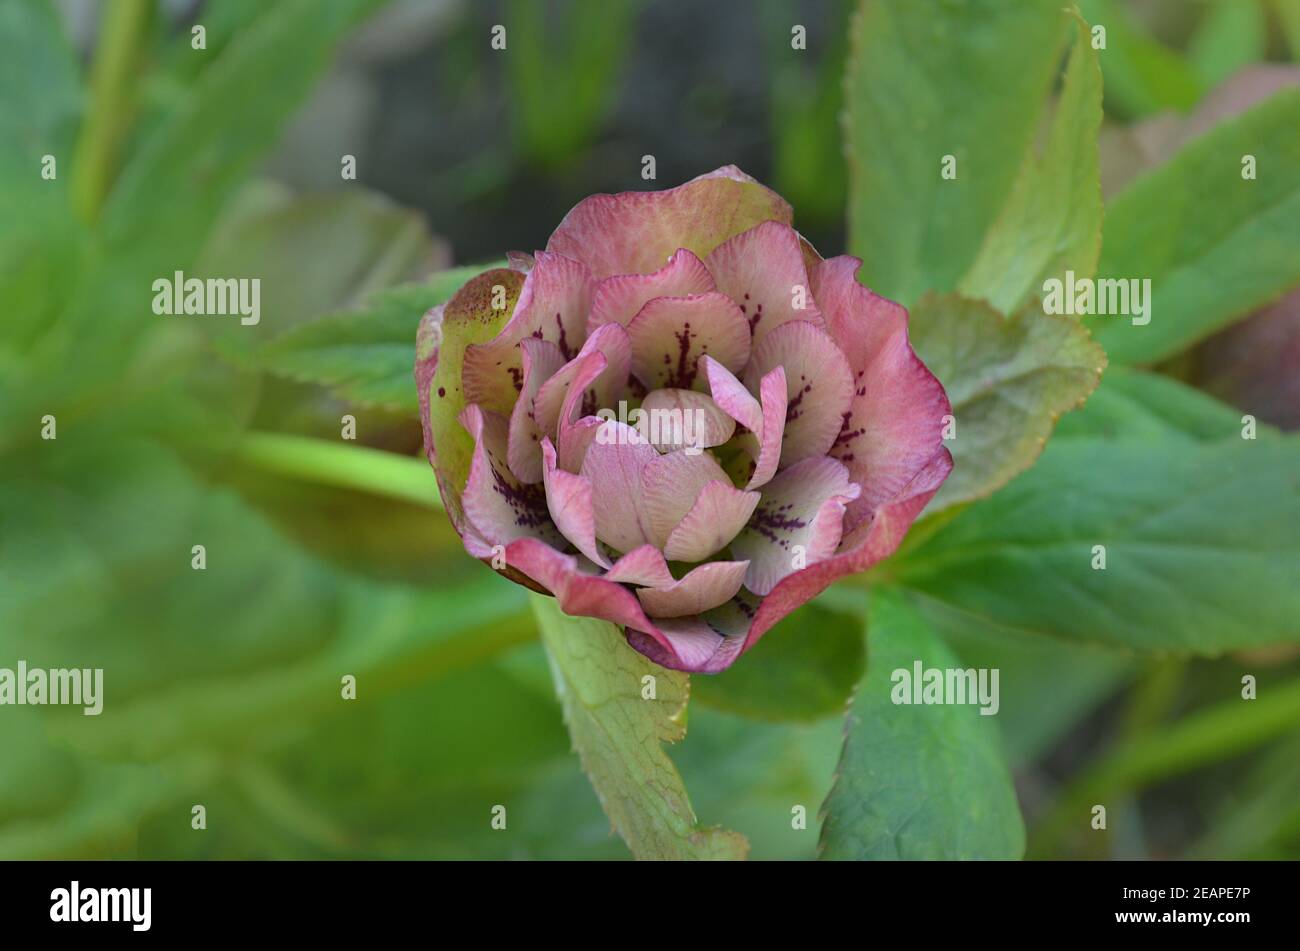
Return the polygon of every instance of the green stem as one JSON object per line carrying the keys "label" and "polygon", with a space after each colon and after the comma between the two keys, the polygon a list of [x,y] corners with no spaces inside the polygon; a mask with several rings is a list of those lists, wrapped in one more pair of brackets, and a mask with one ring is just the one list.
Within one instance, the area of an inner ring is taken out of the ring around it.
{"label": "green stem", "polygon": [[338,444],[330,441],[294,435],[267,433],[254,433],[247,435],[237,450],[237,457],[245,463],[276,475],[323,485],[366,492],[430,508],[441,508],[441,502],[433,474],[425,461],[360,446]]}
{"label": "green stem", "polygon": [[90,105],[74,151],[72,193],[73,207],[84,222],[91,223],[97,218],[113,175],[118,147],[125,136],[145,30],[152,10],[151,0],[116,0],[106,7],[90,77]]}
{"label": "green stem", "polygon": [[1300,679],[1273,688],[1256,700],[1235,700],[1190,715],[1168,728],[1147,732],[1123,742],[1076,781],[1059,798],[1056,806],[1041,820],[1031,845],[1030,858],[1050,855],[1071,829],[1086,828],[1091,805],[1104,803],[1106,796],[1139,788],[1249,750],[1300,723]]}

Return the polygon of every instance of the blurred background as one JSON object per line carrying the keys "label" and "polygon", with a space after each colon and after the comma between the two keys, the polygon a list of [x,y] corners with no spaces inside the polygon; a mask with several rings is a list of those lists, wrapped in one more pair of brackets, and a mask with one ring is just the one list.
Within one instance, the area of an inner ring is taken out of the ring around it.
{"label": "blurred background", "polygon": [[[341,320],[384,290],[542,246],[566,210],[588,193],[667,186],[732,163],[780,191],[796,209],[796,225],[826,255],[844,248],[846,179],[839,122],[851,0],[392,0],[0,1],[0,665],[104,667],[105,713],[44,707],[0,708],[0,857],[287,858],[626,858],[570,748],[524,593],[463,554],[422,457],[413,382],[395,389],[358,377],[343,346],[333,373],[307,374],[298,359],[317,318]],[[951,624],[944,629],[967,663],[1002,668],[1002,732],[1030,832],[1106,751],[1195,710],[1243,665],[1300,671],[1293,650],[1211,661],[1157,660]],[[1125,24],[1136,58],[1107,74],[1103,169],[1108,194],[1226,115],[1297,78],[1300,8],[1286,0],[1081,2],[1084,16]],[[809,858],[841,743],[842,711],[816,709],[773,723],[733,686],[693,688],[689,738],[672,750],[701,821],[743,831],[756,858]],[[1193,767],[1117,797],[1124,835],[1047,840],[1051,857],[1300,857],[1300,729],[1281,742]],[[1300,295],[1295,294],[1160,368],[1287,429],[1300,425]],[[246,327],[231,318],[161,319],[149,311],[152,280],[174,272],[262,278],[261,323]],[[364,356],[405,373],[414,357],[412,316],[397,309],[394,339]],[[796,638],[801,624],[844,625],[834,595],[771,635]],[[489,827],[495,804],[509,806],[508,832]],[[791,829],[791,806],[807,807],[809,830]],[[490,47],[493,25],[507,25],[507,51]],[[792,25],[806,27],[806,50],[791,49]],[[40,177],[44,155],[56,156],[57,177]],[[44,417],[56,418],[57,440],[41,439]],[[642,180],[643,157],[654,156],[656,180]],[[343,677],[356,677],[356,700],[342,697]],[[355,181],[341,174],[345,155],[355,157]]]}

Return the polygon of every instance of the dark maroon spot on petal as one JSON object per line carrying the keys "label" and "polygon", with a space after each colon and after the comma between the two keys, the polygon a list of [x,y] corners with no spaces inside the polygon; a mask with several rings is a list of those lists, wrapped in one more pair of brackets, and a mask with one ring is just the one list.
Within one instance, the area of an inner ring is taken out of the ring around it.
{"label": "dark maroon spot on petal", "polygon": [[832,444],[832,449],[837,446],[850,442],[865,433],[865,427],[855,429],[851,429],[852,417],[852,411],[847,411],[842,414],[843,421],[841,430]]}
{"label": "dark maroon spot on petal", "polygon": [[491,469],[495,490],[510,505],[515,514],[515,524],[527,528],[540,528],[550,524],[543,484],[514,486],[502,475],[500,462],[489,451],[488,458],[492,462]]}
{"label": "dark maroon spot on petal", "polygon": [[765,508],[761,507],[756,511],[751,524],[752,528],[774,543],[785,549],[789,548],[789,540],[779,536],[778,532],[792,532],[806,526],[807,522],[789,514],[793,508],[793,503],[787,502],[774,507]]}
{"label": "dark maroon spot on petal", "polygon": [[439,397],[445,397],[446,391],[444,387],[439,387],[438,392]]}
{"label": "dark maroon spot on petal", "polygon": [[802,376],[799,378],[804,385],[797,394],[788,401],[787,406],[786,422],[787,424],[799,418],[802,413],[800,407],[805,396],[811,392],[813,388],[811,383],[806,382],[806,377]]}
{"label": "dark maroon spot on petal", "polygon": [[555,319],[557,325],[559,336],[557,344],[566,362],[572,359],[572,354],[568,343],[565,329],[560,312],[556,312]]}
{"label": "dark maroon spot on petal", "polygon": [[[692,332],[690,322],[685,322],[681,331],[675,334],[678,344],[676,366],[662,386],[669,388],[691,389],[696,376],[698,357],[695,361],[690,360],[691,344],[696,335]],[[672,362],[670,354],[665,354],[665,365],[671,366]]]}

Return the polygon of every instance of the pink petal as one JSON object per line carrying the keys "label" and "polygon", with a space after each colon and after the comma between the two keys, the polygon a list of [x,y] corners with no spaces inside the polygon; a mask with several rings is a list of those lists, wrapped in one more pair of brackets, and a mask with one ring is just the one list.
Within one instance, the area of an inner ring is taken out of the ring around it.
{"label": "pink petal", "polygon": [[918,475],[948,453],[942,442],[943,417],[951,413],[950,403],[940,383],[914,353],[907,337],[907,310],[859,285],[855,276],[861,263],[857,258],[842,256],[826,260],[814,273],[814,291],[823,306],[831,336],[838,342],[854,373],[854,390],[842,427],[829,453],[848,465],[852,478],[862,486],[862,496],[850,506],[846,520],[846,534],[865,524],[874,508],[899,498]]}
{"label": "pink petal", "polygon": [[609,562],[600,551],[596,541],[592,486],[587,478],[559,469],[556,464],[556,453],[550,438],[544,438],[541,445],[546,503],[552,520],[558,529],[582,554],[601,567],[609,568]]}
{"label": "pink petal", "polygon": [[511,471],[524,483],[535,483],[542,480],[542,459],[539,445],[543,435],[535,419],[535,398],[543,382],[554,375],[563,364],[564,360],[557,345],[549,341],[526,337],[520,344],[523,370],[523,386],[510,416],[507,460]]}
{"label": "pink petal", "polygon": [[592,196],[579,203],[566,216],[548,242],[548,250],[561,253],[586,263],[598,280],[616,274],[648,274],[656,271],[671,254],[683,247],[702,258],[727,239],[765,220],[792,221],[792,210],[784,200],[732,166],[726,166],[670,190]]}
{"label": "pink petal", "polygon": [[475,445],[467,483],[461,497],[465,516],[488,545],[504,545],[518,538],[530,537],[561,545],[562,539],[549,517],[543,486],[522,484],[510,471],[506,461],[508,433],[508,424],[504,417],[470,403],[460,415],[461,423],[474,439]]}
{"label": "pink petal", "polygon": [[784,367],[776,366],[760,380],[760,400],[756,400],[734,375],[711,358],[706,357],[701,361],[706,370],[713,398],[723,410],[752,433],[754,438],[748,447],[756,464],[745,488],[754,490],[769,481],[776,472],[780,460],[787,409],[787,387]]}
{"label": "pink petal", "polygon": [[604,421],[597,417],[584,417],[572,423],[567,422],[562,411],[559,428],[557,450],[559,468],[569,472],[579,472],[589,446],[594,440],[600,427]]}
{"label": "pink petal", "polygon": [[649,391],[663,387],[692,389],[702,382],[697,363],[700,357],[707,354],[735,373],[744,366],[750,355],[750,339],[748,325],[738,306],[725,295],[710,293],[691,297],[657,298],[647,303],[627,327],[632,343],[632,371]]}
{"label": "pink petal", "polygon": [[688,450],[679,450],[651,459],[641,472],[640,505],[652,544],[663,547],[673,531],[694,506],[705,486],[711,482],[729,482],[726,473],[714,458],[708,453],[691,454]]}
{"label": "pink petal", "polygon": [[619,558],[603,577],[610,581],[646,586],[664,587],[675,583],[662,552],[657,547],[647,544],[634,549]]}
{"label": "pink petal", "polygon": [[526,337],[538,337],[556,344],[566,360],[571,359],[585,340],[586,316],[589,310],[592,278],[585,264],[558,254],[538,252],[533,269],[527,274],[512,316],[493,340],[466,347],[462,372],[466,401],[508,415],[522,386],[522,369],[519,342]]}
{"label": "pink petal", "polygon": [[859,527],[851,538],[847,532],[841,542],[841,553],[786,576],[762,599],[746,634],[744,649],[748,650],[773,626],[800,606],[815,597],[840,578],[868,570],[895,551],[915,518],[937,491],[952,468],[951,457],[945,452],[933,459],[900,494],[899,498],[876,509],[871,518]]}
{"label": "pink petal", "polygon": [[763,428],[763,417],[761,404],[737,378],[732,372],[706,354],[701,360],[701,365],[704,369],[713,399],[718,406],[738,423],[755,433],[761,433]]}
{"label": "pink petal", "polygon": [[760,499],[759,493],[738,490],[728,481],[713,481],[705,485],[691,509],[669,536],[664,548],[665,557],[673,561],[698,562],[709,557],[730,543],[752,515]]}
{"label": "pink petal", "polygon": [[589,480],[593,488],[593,503],[597,538],[618,552],[627,552],[641,545],[652,542],[640,505],[642,471],[649,462],[661,458],[658,452],[644,441],[633,428],[611,420],[600,425],[583,459],[580,474]]}
{"label": "pink petal", "polygon": [[611,407],[623,394],[629,371],[631,356],[631,342],[626,330],[618,325],[608,325],[598,330],[587,340],[578,356],[558,370],[541,388],[536,400],[536,416],[538,425],[544,435],[558,436],[559,421],[572,422],[578,417],[594,415],[599,409]]}
{"label": "pink petal", "polygon": [[843,516],[848,503],[859,496],[859,487],[850,481],[848,470],[840,463],[826,456],[807,458],[781,471],[763,490],[762,501],[749,524],[732,543],[732,550],[738,557],[751,560],[744,586],[759,596],[768,594],[781,579],[799,569],[796,565],[809,566],[833,556],[841,541]]}
{"label": "pink petal", "polygon": [[746,488],[754,489],[767,484],[777,471],[783,452],[784,430],[788,409],[788,391],[784,367],[778,366],[763,376],[760,382],[760,395],[763,417],[763,426],[758,438],[759,444],[755,462],[755,469]]}
{"label": "pink petal", "polygon": [[691,390],[677,389],[659,389],[651,392],[643,399],[636,427],[661,453],[691,447],[697,452],[702,449],[721,445],[731,438],[735,430],[735,421],[718,406],[708,395]]}
{"label": "pink petal", "polygon": [[587,328],[589,333],[610,322],[627,326],[646,302],[657,297],[682,297],[710,292],[716,289],[709,271],[696,255],[682,247],[672,255],[665,266],[650,274],[620,274],[606,278],[595,285]]}
{"label": "pink petal", "polygon": [[706,616],[651,621],[628,587],[582,572],[575,557],[562,554],[540,541],[525,537],[506,547],[506,563],[535,583],[554,593],[563,611],[571,615],[597,617],[624,627],[629,644],[656,663],[668,668],[710,674],[724,669],[782,619],[844,576],[867,570],[895,551],[913,520],[938,489],[951,467],[951,459],[945,455],[921,473],[901,498],[878,509],[857,546],[787,576],[756,604],[744,591]]}
{"label": "pink petal", "polygon": [[506,564],[554,595],[563,611],[571,616],[600,618],[624,627],[629,643],[657,663],[669,668],[694,672],[715,672],[728,666],[739,655],[745,640],[742,635],[725,636],[700,618],[669,619],[656,623],[646,616],[636,597],[624,585],[583,572],[574,556],[562,554],[541,541],[525,537],[505,547]]}
{"label": "pink petal", "polygon": [[748,562],[717,561],[700,565],[689,572],[682,579],[667,586],[642,588],[636,593],[648,615],[654,618],[670,618],[698,614],[723,604],[739,591],[748,567]]}
{"label": "pink petal", "polygon": [[628,643],[651,660],[663,667],[695,673],[716,673],[729,667],[741,653],[746,639],[742,636],[726,636],[702,618],[689,617],[680,619],[662,619],[652,634],[629,626],[626,631]]}
{"label": "pink petal", "polygon": [[535,265],[535,259],[532,255],[525,252],[513,251],[507,251],[507,263],[509,268],[520,272],[526,275]]}
{"label": "pink petal", "polygon": [[824,455],[834,443],[853,395],[853,377],[846,359],[829,335],[808,322],[794,321],[784,324],[767,334],[756,346],[744,376],[745,384],[752,389],[757,389],[763,376],[778,365],[784,368],[788,400],[781,447],[780,464],[783,468],[805,458]]}
{"label": "pink petal", "polygon": [[705,262],[720,290],[738,303],[749,322],[755,346],[769,332],[792,320],[802,320],[823,327],[822,315],[815,302],[798,234],[787,224],[769,220],[726,241],[711,253]]}
{"label": "pink petal", "polygon": [[656,631],[655,625],[646,615],[630,589],[601,577],[583,572],[575,556],[560,553],[552,547],[534,539],[522,539],[507,546],[505,550],[506,563],[549,591],[556,597],[562,610],[571,616],[600,618],[618,624],[646,631]]}

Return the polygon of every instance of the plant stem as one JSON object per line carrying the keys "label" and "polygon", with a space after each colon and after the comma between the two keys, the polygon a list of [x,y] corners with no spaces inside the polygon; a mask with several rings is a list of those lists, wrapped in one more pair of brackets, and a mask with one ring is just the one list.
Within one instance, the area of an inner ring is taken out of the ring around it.
{"label": "plant stem", "polygon": [[72,201],[75,211],[84,222],[91,223],[97,218],[113,175],[117,151],[128,125],[143,38],[153,5],[149,0],[117,0],[106,6],[90,77],[89,107],[75,147],[73,164]]}
{"label": "plant stem", "polygon": [[1041,857],[1052,853],[1059,840],[1073,828],[1086,828],[1091,804],[1104,804],[1105,797],[1141,787],[1251,749],[1300,723],[1300,679],[1270,689],[1257,700],[1234,700],[1188,716],[1168,728],[1147,732],[1121,743],[1062,793],[1053,809],[1040,821],[1031,845],[1030,857]]}
{"label": "plant stem", "polygon": [[247,435],[236,452],[242,462],[280,476],[335,487],[356,490],[436,509],[442,507],[433,473],[425,461],[365,447],[342,445],[330,441],[295,435],[268,433],[255,433]]}

